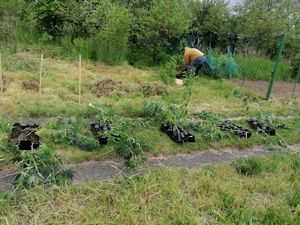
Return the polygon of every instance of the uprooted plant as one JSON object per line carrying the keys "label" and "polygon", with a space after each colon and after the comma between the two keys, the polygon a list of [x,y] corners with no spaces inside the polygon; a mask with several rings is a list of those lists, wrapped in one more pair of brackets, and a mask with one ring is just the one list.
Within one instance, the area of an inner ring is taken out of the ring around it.
{"label": "uprooted plant", "polygon": [[115,146],[115,150],[117,155],[125,160],[126,165],[131,168],[136,168],[140,162],[147,159],[146,152],[150,150],[150,146],[146,142],[140,138],[134,135],[134,129],[139,126],[147,126],[146,122],[140,121],[126,120],[113,115],[108,111],[97,108],[97,113],[96,117],[97,123],[102,124],[106,124],[109,128],[105,134],[107,136],[108,140],[113,142]]}
{"label": "uprooted plant", "polygon": [[54,132],[51,136],[52,139],[57,143],[66,143],[70,145],[74,145],[83,150],[87,151],[91,151],[96,149],[100,146],[99,145],[98,141],[93,138],[88,137],[82,134],[80,134],[80,124],[78,120],[79,119],[73,118],[69,120],[67,124],[67,128],[61,131]]}
{"label": "uprooted plant", "polygon": [[192,86],[193,78],[190,74],[189,77],[185,79],[185,82],[184,87],[185,87],[183,95],[181,100],[181,104],[164,104],[160,102],[156,101],[146,100],[143,101],[143,105],[144,113],[149,116],[162,123],[165,123],[171,126],[174,131],[179,130],[180,127],[184,126],[187,122],[188,112],[187,108],[189,103],[192,92]]}
{"label": "uprooted plant", "polygon": [[194,121],[189,122],[188,127],[189,128],[201,134],[201,136],[205,139],[209,141],[217,141],[229,137],[229,133],[225,132],[223,132],[220,128],[219,123],[225,119],[220,115],[213,113],[202,111],[204,112],[195,113],[193,114],[194,120]]}
{"label": "uprooted plant", "polygon": [[15,189],[29,188],[37,186],[47,186],[52,184],[59,185],[69,184],[73,178],[73,173],[69,170],[64,169],[63,166],[62,160],[56,156],[53,149],[45,145],[41,145],[40,149],[28,151],[21,151],[17,149],[14,150],[15,158],[14,156],[13,161],[18,163],[20,169],[16,174],[14,183]]}

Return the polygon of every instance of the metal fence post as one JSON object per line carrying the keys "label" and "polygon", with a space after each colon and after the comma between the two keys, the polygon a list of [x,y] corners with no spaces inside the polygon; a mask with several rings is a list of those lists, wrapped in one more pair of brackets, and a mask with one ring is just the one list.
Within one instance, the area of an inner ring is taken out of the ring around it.
{"label": "metal fence post", "polygon": [[279,48],[276,55],[275,62],[272,73],[269,83],[268,89],[267,92],[265,99],[268,100],[270,97],[272,91],[273,85],[278,69],[280,62],[281,57],[284,46],[284,42],[286,37],[286,35],[285,33],[280,36],[280,43]]}

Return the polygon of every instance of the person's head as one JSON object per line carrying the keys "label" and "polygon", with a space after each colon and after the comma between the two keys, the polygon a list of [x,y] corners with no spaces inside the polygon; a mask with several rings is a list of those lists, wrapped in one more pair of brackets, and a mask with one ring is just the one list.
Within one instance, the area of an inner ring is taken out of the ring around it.
{"label": "person's head", "polygon": [[185,52],[185,49],[188,47],[183,47],[181,50],[182,54],[186,53]]}

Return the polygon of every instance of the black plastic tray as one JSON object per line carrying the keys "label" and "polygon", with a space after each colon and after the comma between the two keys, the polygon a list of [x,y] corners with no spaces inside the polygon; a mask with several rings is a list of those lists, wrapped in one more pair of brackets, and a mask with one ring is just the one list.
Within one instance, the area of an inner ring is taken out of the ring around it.
{"label": "black plastic tray", "polygon": [[188,132],[184,129],[183,128],[179,128],[174,130],[173,127],[166,123],[162,123],[161,126],[161,131],[162,131],[168,135],[174,142],[179,143],[191,142],[195,142],[195,138],[192,134]]}
{"label": "black plastic tray", "polygon": [[37,149],[40,145],[40,138],[36,133],[39,129],[38,125],[34,123],[28,123],[24,125],[22,125],[19,123],[14,123],[13,126],[8,142],[9,147],[10,146],[17,145],[20,150],[26,150]]}
{"label": "black plastic tray", "polygon": [[101,123],[99,124],[91,124],[91,129],[92,133],[96,136],[100,144],[104,144],[104,145],[108,143],[108,139],[106,135],[104,134],[111,129],[110,128],[107,124],[103,124]]}
{"label": "black plastic tray", "polygon": [[231,131],[235,133],[237,135],[242,138],[250,138],[252,134],[248,129],[244,128],[233,123],[232,121],[227,120],[219,123],[219,126],[222,130],[227,131]]}
{"label": "black plastic tray", "polygon": [[266,124],[263,123],[259,121],[254,119],[251,119],[247,121],[250,126],[255,129],[258,129],[265,133],[270,135],[271,136],[275,136],[276,134],[276,133],[275,129],[272,128]]}

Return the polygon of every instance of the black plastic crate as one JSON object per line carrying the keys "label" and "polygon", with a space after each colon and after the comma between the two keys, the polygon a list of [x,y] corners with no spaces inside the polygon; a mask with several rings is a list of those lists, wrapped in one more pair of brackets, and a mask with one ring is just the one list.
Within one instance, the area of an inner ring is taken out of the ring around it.
{"label": "black plastic crate", "polygon": [[174,142],[179,143],[191,142],[195,142],[195,137],[190,133],[184,129],[179,127],[178,129],[174,129],[173,127],[166,123],[162,123],[161,126],[161,131],[162,131],[168,135]]}
{"label": "black plastic crate", "polygon": [[108,143],[108,139],[105,133],[110,130],[110,128],[107,124],[101,123],[97,124],[91,124],[91,129],[92,133],[96,136],[100,144],[104,144],[104,145]]}
{"label": "black plastic crate", "polygon": [[247,121],[250,126],[255,129],[257,129],[265,133],[270,135],[271,136],[275,136],[276,134],[276,133],[275,129],[271,128],[271,127],[264,123],[254,119],[251,119]]}
{"label": "black plastic crate", "polygon": [[220,122],[219,125],[220,128],[225,131],[231,131],[240,137],[245,138],[250,138],[252,134],[248,129],[244,128],[233,123],[232,121],[226,120],[227,121]]}

